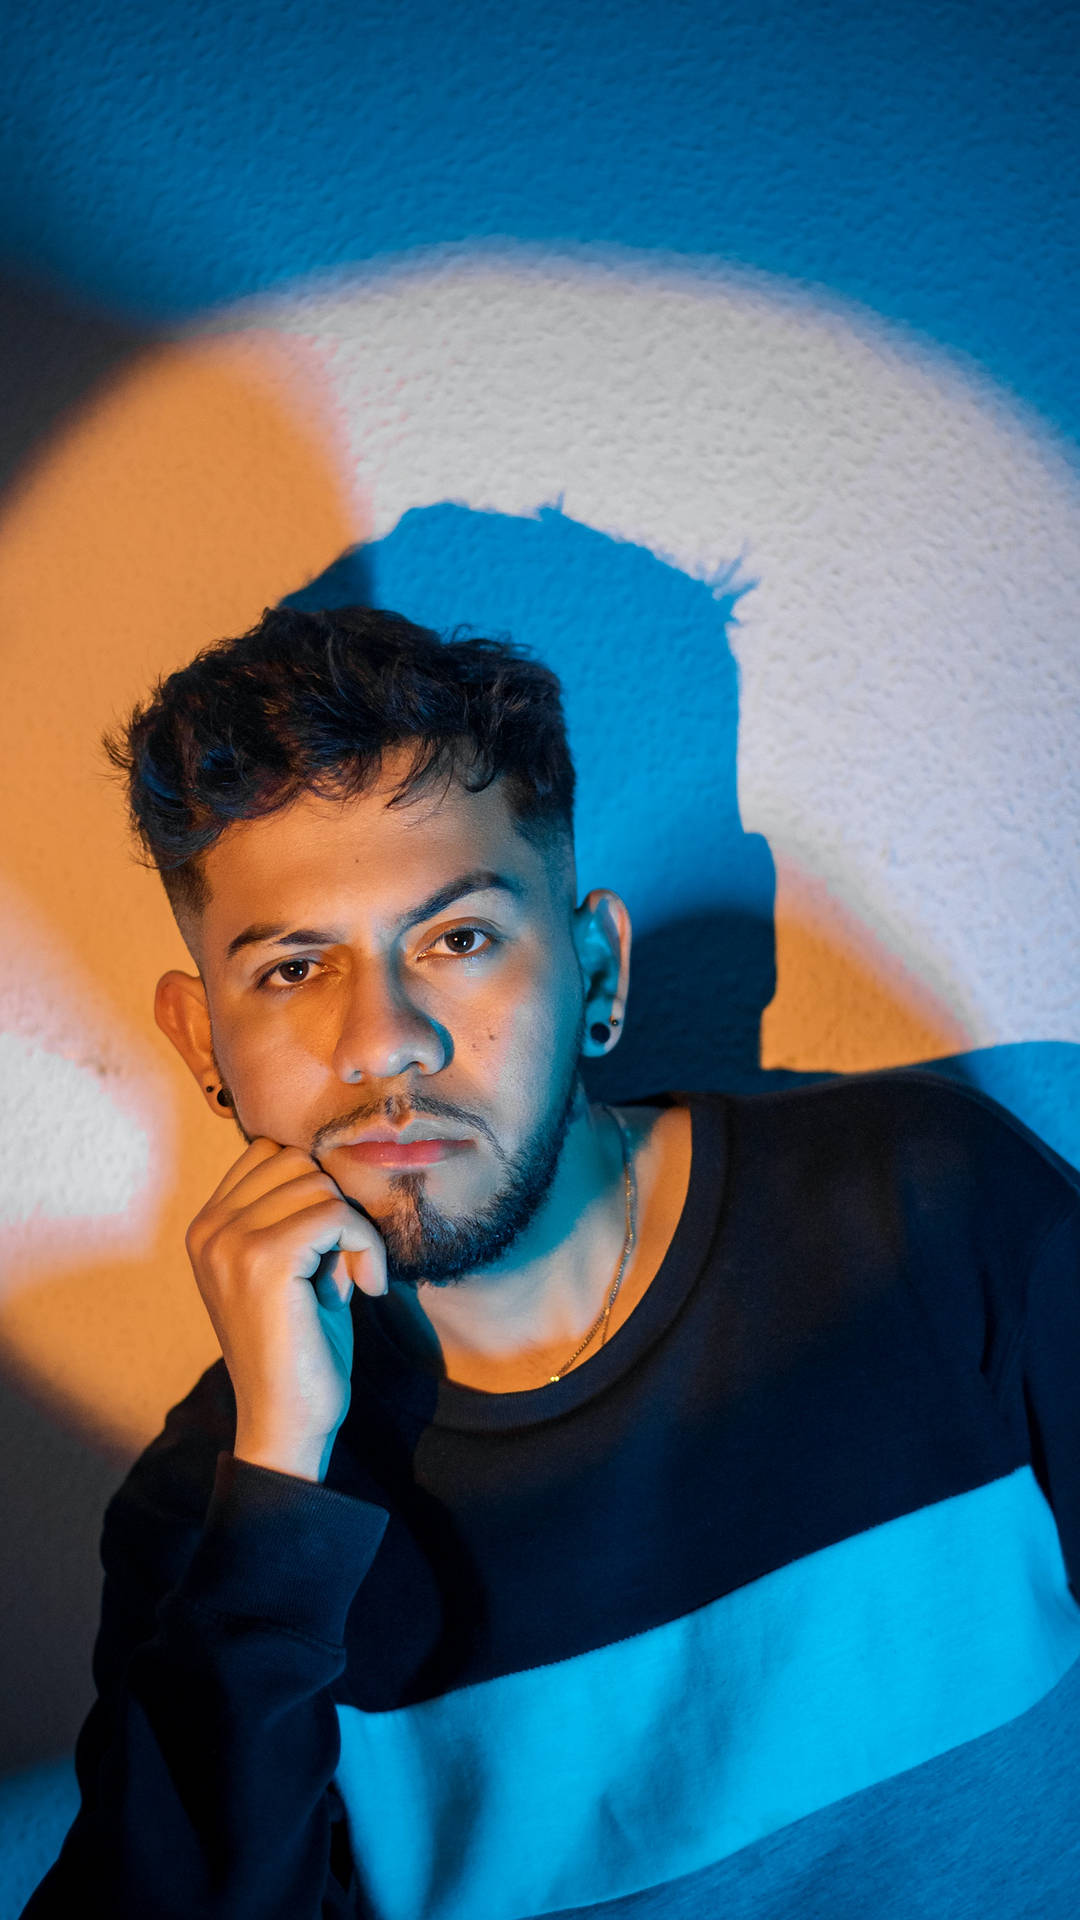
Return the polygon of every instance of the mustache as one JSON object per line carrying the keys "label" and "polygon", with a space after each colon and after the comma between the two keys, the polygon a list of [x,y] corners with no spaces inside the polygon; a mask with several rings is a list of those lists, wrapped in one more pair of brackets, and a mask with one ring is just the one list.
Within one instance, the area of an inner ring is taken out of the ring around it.
{"label": "mustache", "polygon": [[501,1161],[506,1158],[485,1117],[457,1104],[435,1099],[418,1089],[415,1094],[392,1094],[376,1100],[369,1099],[320,1126],[314,1135],[309,1150],[311,1157],[317,1160],[320,1153],[330,1150],[338,1139],[360,1126],[382,1122],[392,1126],[402,1125],[413,1115],[425,1115],[456,1123],[485,1137]]}

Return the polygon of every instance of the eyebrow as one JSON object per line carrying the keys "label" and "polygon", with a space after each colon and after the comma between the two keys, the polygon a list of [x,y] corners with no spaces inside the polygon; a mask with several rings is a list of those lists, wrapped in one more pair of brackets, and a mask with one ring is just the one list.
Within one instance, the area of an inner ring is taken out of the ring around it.
{"label": "eyebrow", "polygon": [[[480,892],[501,891],[516,899],[523,898],[527,890],[524,882],[512,876],[499,874],[489,870],[476,870],[449,882],[405,914],[398,922],[399,933],[432,917],[461,898]],[[241,951],[255,945],[272,944],[288,947],[336,944],[340,936],[331,929],[296,928],[270,923],[254,923],[229,941],[226,957],[230,960]]]}

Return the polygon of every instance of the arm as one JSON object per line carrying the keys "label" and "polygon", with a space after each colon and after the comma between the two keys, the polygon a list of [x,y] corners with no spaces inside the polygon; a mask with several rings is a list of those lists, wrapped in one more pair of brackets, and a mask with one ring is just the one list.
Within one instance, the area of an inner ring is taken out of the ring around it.
{"label": "arm", "polygon": [[351,1913],[347,1843],[331,1783],[338,1757],[338,1730],[331,1689],[345,1662],[342,1642],[347,1608],[376,1551],[386,1521],[381,1510],[309,1482],[221,1455],[204,1526],[179,1581],[153,1606],[145,1584],[148,1529],[158,1534],[154,1557],[165,1561],[185,1549],[185,1532],[121,1493],[109,1508],[103,1543],[106,1580],[95,1664],[99,1695],[79,1737],[76,1758],[83,1804],[56,1864],[26,1908],[26,1920],[55,1920],[92,1908],[119,1920],[318,1920]]}
{"label": "arm", "polygon": [[321,1485],[351,1394],[352,1332],[348,1306],[353,1283],[375,1293],[385,1290],[385,1252],[373,1226],[306,1155],[261,1139],[252,1142],[192,1224],[187,1240],[195,1277],[221,1343],[231,1390],[229,1408],[212,1402],[214,1368],[138,1464],[107,1513],[103,1544],[106,1581],[94,1669],[99,1695],[78,1741],[76,1758],[83,1803],[59,1860],[26,1909],[26,1920],[47,1920],[92,1908],[125,1920],[315,1920],[348,1912],[348,1851],[333,1834],[338,1731],[331,1687],[344,1666],[343,1634],[349,1605],[374,1556],[386,1521],[381,1510]]}

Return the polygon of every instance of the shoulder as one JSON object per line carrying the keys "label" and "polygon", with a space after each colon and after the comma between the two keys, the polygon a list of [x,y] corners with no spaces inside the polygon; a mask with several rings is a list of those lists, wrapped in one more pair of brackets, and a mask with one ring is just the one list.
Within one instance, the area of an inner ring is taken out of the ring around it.
{"label": "shoulder", "polygon": [[1080,1176],[1014,1116],[978,1090],[924,1069],[899,1069],[733,1100],[730,1121],[734,1155],[743,1162],[744,1175],[775,1181],[786,1174],[819,1209],[862,1197],[878,1216],[900,1212],[928,1250],[978,1247],[992,1260],[1027,1263],[1051,1230],[1080,1210]]}
{"label": "shoulder", "polygon": [[816,1142],[821,1153],[854,1154],[861,1158],[881,1156],[915,1162],[929,1154],[967,1173],[996,1164],[1024,1170],[1049,1191],[1080,1191],[1080,1175],[1013,1115],[975,1087],[924,1068],[898,1068],[732,1099],[727,1103],[740,1130],[763,1142]]}

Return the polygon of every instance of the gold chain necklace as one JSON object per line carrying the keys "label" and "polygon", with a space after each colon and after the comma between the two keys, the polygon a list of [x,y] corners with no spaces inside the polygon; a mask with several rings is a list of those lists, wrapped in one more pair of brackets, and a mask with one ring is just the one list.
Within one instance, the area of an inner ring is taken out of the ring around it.
{"label": "gold chain necklace", "polygon": [[605,1105],[604,1109],[615,1122],[619,1133],[623,1162],[625,1191],[626,1225],[623,1248],[614,1280],[600,1311],[579,1345],[560,1368],[549,1376],[549,1384],[559,1381],[577,1361],[602,1329],[601,1346],[604,1341],[611,1312],[620,1288],[628,1260],[635,1240],[636,1186],[626,1129],[621,1117],[613,1108]]}

